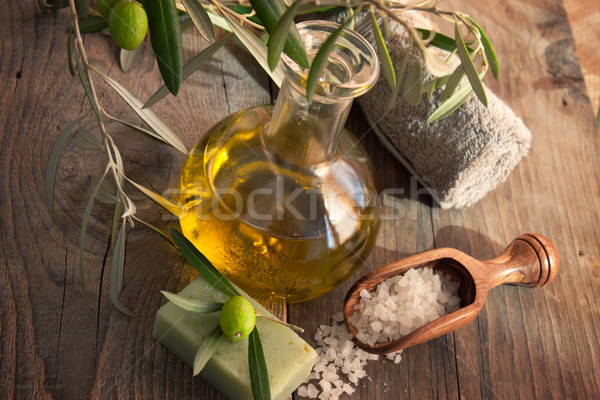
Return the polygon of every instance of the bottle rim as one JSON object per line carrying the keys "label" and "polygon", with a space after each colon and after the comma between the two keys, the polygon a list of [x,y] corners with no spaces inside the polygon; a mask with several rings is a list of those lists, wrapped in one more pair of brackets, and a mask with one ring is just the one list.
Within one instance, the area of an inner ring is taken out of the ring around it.
{"label": "bottle rim", "polygon": [[[375,50],[365,38],[356,32],[346,27],[337,40],[336,48],[329,54],[329,62],[326,67],[327,73],[319,79],[318,87],[311,100],[317,102],[327,102],[351,99],[362,95],[372,88],[378,79],[380,70],[379,61]],[[318,51],[327,39],[341,25],[335,22],[320,20],[313,20],[300,22],[297,26],[311,64]],[[286,78],[296,90],[302,93],[306,93],[306,84],[308,77],[309,69],[304,69],[283,52],[282,55],[282,63]]]}

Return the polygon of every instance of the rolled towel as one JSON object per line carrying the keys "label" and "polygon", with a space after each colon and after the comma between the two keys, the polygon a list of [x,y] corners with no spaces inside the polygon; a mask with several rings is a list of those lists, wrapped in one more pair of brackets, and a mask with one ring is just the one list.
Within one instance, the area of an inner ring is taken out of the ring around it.
{"label": "rolled towel", "polygon": [[[391,152],[432,194],[442,208],[456,208],[472,205],[506,179],[522,157],[526,155],[530,147],[531,134],[520,118],[487,88],[488,108],[481,104],[473,93],[462,106],[448,117],[436,123],[428,124],[426,119],[440,104],[439,98],[443,89],[436,89],[431,98],[425,94],[419,106],[411,106],[400,98],[392,108],[388,108],[391,90],[385,79],[379,79],[375,87],[357,100],[381,141]],[[408,50],[407,32],[402,25],[390,20],[391,33],[387,43],[391,58],[398,72],[400,60]],[[402,13],[415,26],[432,29],[432,23],[417,12]],[[372,33],[366,22],[368,18],[359,16],[355,28],[374,44]],[[406,71],[420,54],[415,49]],[[434,79],[424,68],[423,73],[427,80]]]}

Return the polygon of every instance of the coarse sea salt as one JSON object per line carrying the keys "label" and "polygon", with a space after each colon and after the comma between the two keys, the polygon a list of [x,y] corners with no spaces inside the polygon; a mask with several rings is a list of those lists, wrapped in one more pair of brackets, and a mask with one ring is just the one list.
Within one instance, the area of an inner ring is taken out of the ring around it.
{"label": "coarse sea salt", "polygon": [[[457,295],[459,284],[452,282],[449,278],[429,268],[409,269],[404,275],[393,277],[379,284],[374,292],[369,292],[363,289],[359,294],[361,299],[354,314],[349,321],[357,328],[359,340],[372,345],[377,343],[396,339],[460,307],[460,299]],[[344,394],[352,395],[360,379],[367,377],[366,365],[369,360],[379,360],[379,356],[366,352],[355,345],[345,325],[343,314],[339,312],[333,315],[331,325],[321,325],[315,334],[317,358],[313,371],[308,377],[306,382],[298,388],[297,394],[302,397],[315,398],[322,400],[337,400]],[[387,354],[387,358],[397,364],[401,362],[401,351]]]}

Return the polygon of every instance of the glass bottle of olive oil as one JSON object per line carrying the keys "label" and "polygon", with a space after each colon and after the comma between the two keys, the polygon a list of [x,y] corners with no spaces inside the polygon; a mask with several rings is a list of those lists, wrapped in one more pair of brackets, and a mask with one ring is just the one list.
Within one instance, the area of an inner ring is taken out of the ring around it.
{"label": "glass bottle of olive oil", "polygon": [[[285,77],[275,106],[259,106],[230,115],[209,131],[197,144],[184,165],[180,183],[180,198],[184,211],[180,218],[183,232],[208,259],[229,279],[257,298],[265,301],[282,299],[290,303],[312,299],[337,287],[357,270],[372,248],[378,233],[380,205],[374,186],[370,161],[362,146],[343,127],[353,99],[369,90],[377,79],[379,68],[373,48],[360,36],[348,30],[342,36],[330,56],[316,93],[307,101],[305,88],[307,72],[282,54]],[[321,21],[308,21],[298,26],[310,60],[338,25]]]}

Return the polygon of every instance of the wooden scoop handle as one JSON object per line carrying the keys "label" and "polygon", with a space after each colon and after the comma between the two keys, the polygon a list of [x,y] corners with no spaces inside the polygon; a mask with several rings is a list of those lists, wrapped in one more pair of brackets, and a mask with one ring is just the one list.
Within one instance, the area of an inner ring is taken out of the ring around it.
{"label": "wooden scoop handle", "polygon": [[559,265],[559,259],[557,251],[555,247],[550,240],[539,234],[524,234],[513,241],[507,248],[503,254],[496,258],[485,262],[486,266],[494,268],[491,279],[492,288],[502,284],[512,284],[533,287],[540,287],[545,285],[554,279],[558,271]]}

